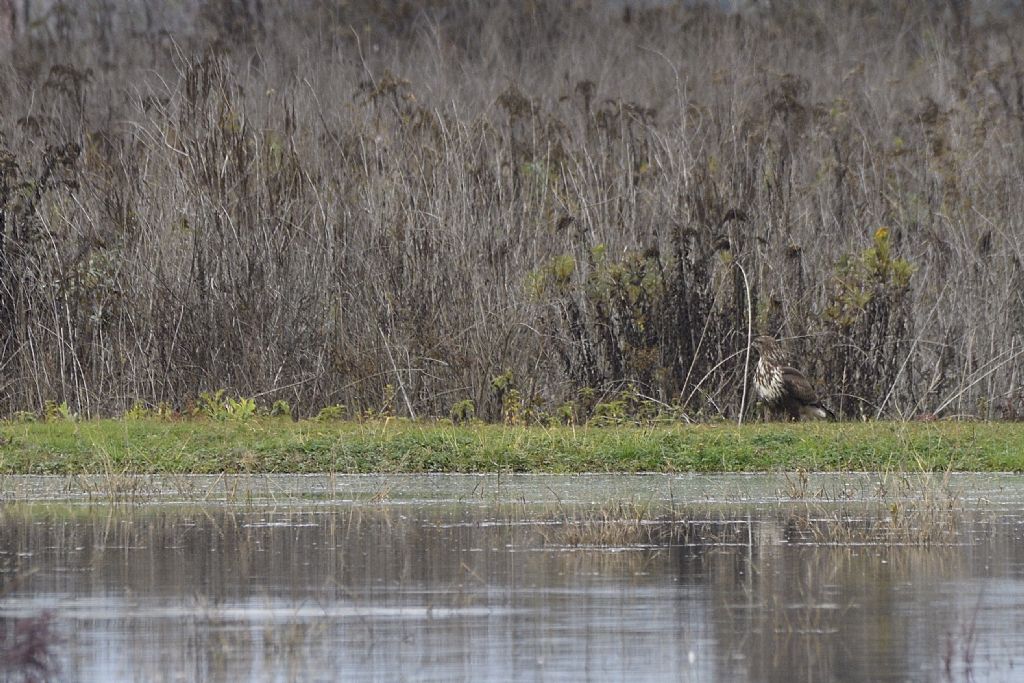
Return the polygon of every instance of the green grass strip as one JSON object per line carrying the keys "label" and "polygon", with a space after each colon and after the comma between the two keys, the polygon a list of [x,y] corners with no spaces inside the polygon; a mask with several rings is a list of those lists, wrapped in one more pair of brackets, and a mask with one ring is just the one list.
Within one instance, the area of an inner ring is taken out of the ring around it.
{"label": "green grass strip", "polygon": [[742,472],[803,469],[822,471],[908,469],[980,471],[1024,471],[1024,424],[967,422],[902,423],[890,422],[847,423],[663,425],[653,426],[514,427],[483,424],[460,426],[436,422],[381,421],[373,423],[296,421],[258,417],[248,421],[163,421],[156,419],[4,423],[0,428],[0,474],[154,473],[259,473],[536,472],[559,473],[598,472]]}

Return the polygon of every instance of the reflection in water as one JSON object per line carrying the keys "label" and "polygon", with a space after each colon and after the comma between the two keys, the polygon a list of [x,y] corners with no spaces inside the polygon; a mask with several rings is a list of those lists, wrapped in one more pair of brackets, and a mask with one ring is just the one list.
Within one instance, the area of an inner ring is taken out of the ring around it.
{"label": "reflection in water", "polygon": [[953,517],[940,519],[928,545],[892,533],[894,510],[807,500],[750,499],[745,504],[681,502],[678,489],[672,501],[635,498],[601,505],[462,497],[341,503],[329,498],[105,506],[18,502],[0,508],[0,623],[6,630],[49,609],[59,639],[53,647],[61,680],[214,680],[579,679],[733,681],[871,680],[1004,680],[1012,675],[1024,638],[1015,626],[1023,614],[1021,510],[970,502]]}

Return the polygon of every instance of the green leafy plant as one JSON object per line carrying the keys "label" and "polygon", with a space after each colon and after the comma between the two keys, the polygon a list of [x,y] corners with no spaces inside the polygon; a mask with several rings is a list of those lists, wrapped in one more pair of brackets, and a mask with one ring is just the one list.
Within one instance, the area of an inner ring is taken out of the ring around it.
{"label": "green leafy plant", "polygon": [[220,421],[232,420],[239,421],[246,421],[255,416],[257,412],[256,402],[254,398],[234,397],[227,396],[224,389],[219,389],[213,392],[202,392],[197,399],[193,414],[203,416]]}
{"label": "green leafy plant", "polygon": [[475,417],[475,405],[472,400],[467,399],[459,401],[452,405],[449,415],[454,424],[460,424],[472,421]]}
{"label": "green leafy plant", "polygon": [[564,254],[555,257],[542,267],[531,272],[527,277],[527,289],[531,296],[537,299],[541,299],[553,293],[564,293],[569,291],[573,275],[576,269],[576,261],[572,255]]}
{"label": "green leafy plant", "polygon": [[578,405],[573,401],[568,401],[556,406],[554,413],[554,418],[558,423],[570,425],[576,424],[579,418]]}
{"label": "green leafy plant", "polygon": [[162,420],[169,420],[177,416],[177,412],[171,404],[163,400],[162,402],[158,403],[151,413]]}
{"label": "green leafy plant", "polygon": [[57,403],[51,400],[48,400],[44,403],[43,416],[44,421],[70,421],[74,420],[76,416],[72,412],[66,402]]}
{"label": "green leafy plant", "polygon": [[268,413],[272,417],[292,417],[292,410],[290,405],[286,400],[281,399],[274,401]]}
{"label": "green leafy plant", "polygon": [[597,403],[594,407],[592,416],[590,422],[597,426],[604,426],[614,424],[622,423],[627,416],[627,405],[625,401],[621,399]]}
{"label": "green leafy plant", "polygon": [[132,404],[132,407],[123,414],[123,419],[130,420],[138,420],[147,418],[152,416],[153,412],[142,403],[137,401]]}
{"label": "green leafy plant", "polygon": [[326,406],[319,411],[314,420],[318,422],[326,422],[343,420],[347,413],[347,406],[336,404],[332,405]]}
{"label": "green leafy plant", "polygon": [[878,308],[890,308],[898,303],[908,290],[914,269],[909,261],[893,256],[889,229],[882,227],[875,230],[872,246],[855,257],[844,257],[837,263],[834,289],[831,303],[825,311],[825,317],[839,327],[848,329],[853,327],[865,317],[879,314]]}
{"label": "green leafy plant", "polygon": [[247,421],[256,415],[256,401],[252,398],[229,398],[224,401],[224,412],[228,420]]}
{"label": "green leafy plant", "polygon": [[226,412],[224,404],[225,389],[219,389],[212,392],[201,392],[197,398],[195,404],[193,411],[193,415],[201,415],[213,419],[222,420],[226,419]]}
{"label": "green leafy plant", "polygon": [[504,423],[510,425],[524,425],[542,422],[545,416],[543,412],[540,399],[534,394],[526,395],[517,387],[513,373],[509,370],[493,378],[490,384],[501,404],[501,416]]}
{"label": "green leafy plant", "polygon": [[893,393],[899,374],[898,359],[904,354],[900,346],[912,335],[912,313],[910,305],[910,282],[915,269],[910,262],[895,255],[889,228],[881,227],[874,232],[871,246],[855,256],[844,257],[837,263],[831,300],[823,315],[829,329],[842,343],[831,345],[836,351],[826,358],[826,366],[821,375],[841,379],[839,411],[851,417],[867,416],[877,410],[875,405],[854,400],[847,401],[845,397],[884,397]]}

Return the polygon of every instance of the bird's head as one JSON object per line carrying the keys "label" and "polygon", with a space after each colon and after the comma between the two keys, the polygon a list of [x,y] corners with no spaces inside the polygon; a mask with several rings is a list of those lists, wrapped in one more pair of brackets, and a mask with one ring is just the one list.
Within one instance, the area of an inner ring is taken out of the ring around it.
{"label": "bird's head", "polygon": [[753,340],[752,345],[758,352],[761,356],[765,356],[771,358],[781,356],[781,350],[774,338],[769,336],[758,336]]}

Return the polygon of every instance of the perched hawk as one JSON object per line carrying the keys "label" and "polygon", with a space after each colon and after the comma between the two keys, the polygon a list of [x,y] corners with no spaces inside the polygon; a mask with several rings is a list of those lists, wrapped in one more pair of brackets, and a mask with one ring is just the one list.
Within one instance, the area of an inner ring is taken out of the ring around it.
{"label": "perched hawk", "polygon": [[772,337],[760,336],[753,340],[753,346],[758,350],[760,357],[754,373],[753,386],[760,400],[766,404],[774,412],[784,411],[791,420],[798,420],[802,417],[835,418],[835,414],[820,402],[812,385],[800,371],[787,365],[784,352]]}

